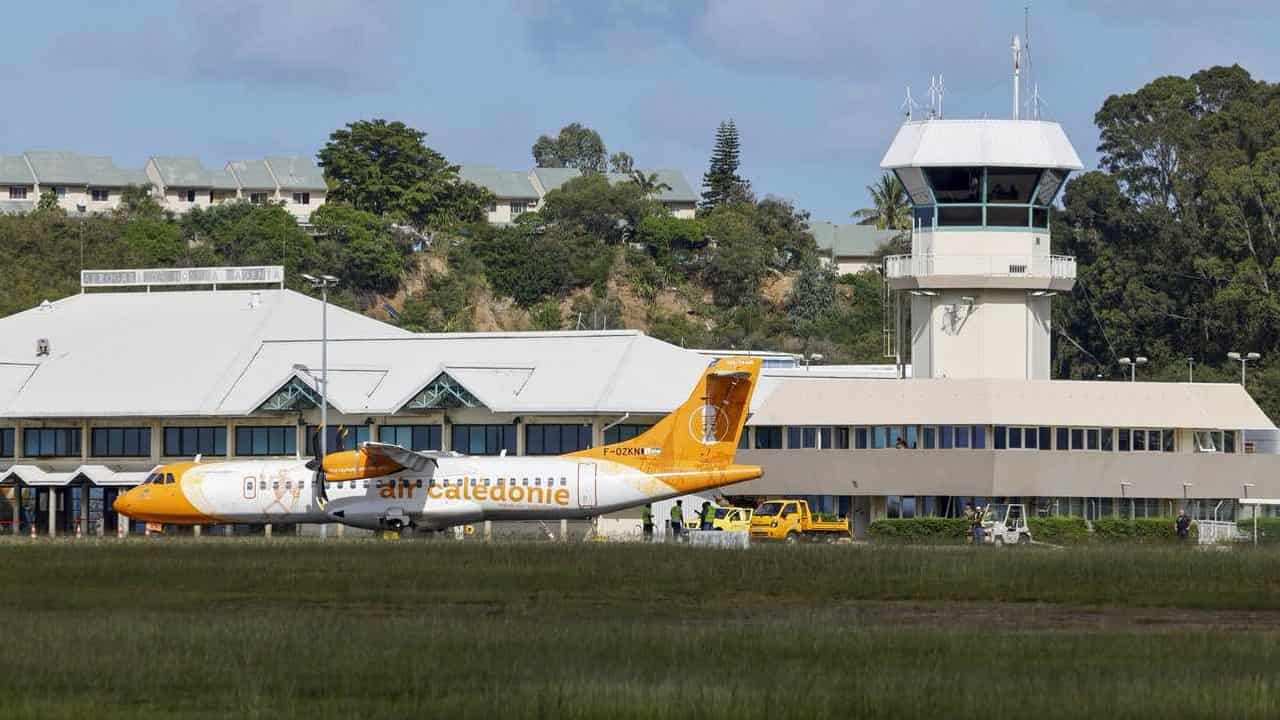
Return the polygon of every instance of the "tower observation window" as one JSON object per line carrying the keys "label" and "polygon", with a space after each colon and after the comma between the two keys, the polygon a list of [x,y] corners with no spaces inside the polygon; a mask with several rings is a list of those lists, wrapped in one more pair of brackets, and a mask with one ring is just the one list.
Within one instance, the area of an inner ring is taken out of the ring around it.
{"label": "tower observation window", "polygon": [[934,195],[939,203],[981,203],[981,197],[983,168],[979,167],[945,167],[941,168],[926,168],[925,173],[934,191]]}
{"label": "tower observation window", "polygon": [[993,204],[1015,204],[1024,205],[1029,204],[1041,171],[1037,169],[1013,168],[989,168],[987,172],[987,202]]}

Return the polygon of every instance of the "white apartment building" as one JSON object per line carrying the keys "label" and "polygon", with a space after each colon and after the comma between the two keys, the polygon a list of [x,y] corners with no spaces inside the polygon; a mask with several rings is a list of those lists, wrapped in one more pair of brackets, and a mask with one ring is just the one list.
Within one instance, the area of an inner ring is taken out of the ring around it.
{"label": "white apartment building", "polygon": [[[484,165],[461,165],[459,172],[460,178],[487,189],[495,198],[488,208],[488,222],[495,224],[508,224],[524,213],[538,210],[549,192],[582,175],[580,170],[572,168],[537,168],[527,171],[507,171]],[[655,174],[659,185],[666,185],[655,196],[674,216],[686,219],[694,218],[698,197],[679,170],[660,169],[656,170],[639,170],[647,175]],[[604,176],[613,184],[630,181],[631,176],[619,173],[608,173]]]}
{"label": "white apartment building", "polygon": [[111,158],[64,151],[30,151],[17,155],[0,155],[0,213],[20,213],[34,211],[42,194],[50,189],[56,193],[61,208],[73,215],[113,210],[119,206],[122,191],[129,186],[150,186],[153,197],[166,209],[181,214],[195,208],[207,208],[227,201],[244,200],[260,204],[279,203],[302,223],[308,222],[313,211],[325,203],[327,188],[322,172],[310,157],[273,156],[260,160],[234,161],[219,169],[208,169],[195,157],[151,156],[142,170],[117,167]]}

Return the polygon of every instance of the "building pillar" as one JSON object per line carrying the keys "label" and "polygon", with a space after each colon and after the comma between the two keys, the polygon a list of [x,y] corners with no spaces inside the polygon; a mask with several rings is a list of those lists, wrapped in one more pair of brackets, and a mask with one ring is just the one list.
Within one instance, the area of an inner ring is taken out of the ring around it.
{"label": "building pillar", "polygon": [[80,525],[80,535],[85,536],[90,535],[90,530],[88,526],[89,514],[90,486],[86,481],[80,488],[80,515],[79,519]]}
{"label": "building pillar", "polygon": [[23,498],[22,487],[21,483],[15,479],[15,483],[13,493],[12,520],[12,530],[14,535],[17,536],[21,530],[22,502]]}
{"label": "building pillar", "polygon": [[335,533],[337,538],[343,538],[345,534],[345,525],[340,523],[336,527],[336,531]]}
{"label": "building pillar", "polygon": [[50,538],[56,537],[57,490],[58,489],[52,487],[48,489],[47,525],[48,527],[47,533]]}
{"label": "building pillar", "polygon": [[202,526],[198,525],[193,525],[193,536],[197,538],[201,537],[202,533]]}
{"label": "building pillar", "polygon": [[492,520],[485,520],[483,523],[483,538],[486,543],[492,541]]}
{"label": "building pillar", "polygon": [[264,527],[264,535],[267,539],[272,537],[272,523],[267,523]]}
{"label": "building pillar", "polygon": [[568,530],[567,519],[560,519],[560,542],[567,542],[567,534]]}

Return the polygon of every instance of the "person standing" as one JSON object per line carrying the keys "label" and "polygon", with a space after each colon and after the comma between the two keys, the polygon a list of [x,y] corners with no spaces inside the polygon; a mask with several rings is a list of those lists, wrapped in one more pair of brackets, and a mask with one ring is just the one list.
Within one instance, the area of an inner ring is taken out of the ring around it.
{"label": "person standing", "polygon": [[980,505],[975,508],[973,521],[973,533],[974,543],[981,548],[985,541],[985,528],[983,524],[985,517],[985,509]]}
{"label": "person standing", "polygon": [[683,511],[682,500],[677,500],[670,510],[670,521],[673,540],[679,541],[682,533],[683,519]]}
{"label": "person standing", "polygon": [[975,513],[973,505],[970,503],[966,503],[964,511],[964,519],[966,520],[967,526],[966,543],[971,545],[974,541],[974,521]]}
{"label": "person standing", "polygon": [[653,520],[653,513],[651,504],[646,504],[642,507],[641,516],[642,522],[643,536],[646,542],[651,542],[653,538],[654,525]]}
{"label": "person standing", "polygon": [[1175,530],[1179,541],[1186,541],[1189,537],[1189,531],[1191,524],[1191,518],[1185,513],[1185,508],[1181,508],[1175,522]]}
{"label": "person standing", "polygon": [[701,510],[700,519],[700,529],[704,531],[712,530],[714,523],[714,506],[709,502],[704,502]]}

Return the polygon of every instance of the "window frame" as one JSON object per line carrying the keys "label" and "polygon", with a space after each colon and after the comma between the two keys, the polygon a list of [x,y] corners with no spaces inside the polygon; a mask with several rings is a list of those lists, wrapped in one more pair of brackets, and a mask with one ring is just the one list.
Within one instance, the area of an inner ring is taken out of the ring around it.
{"label": "window frame", "polygon": [[[285,425],[236,425],[234,436],[234,454],[238,457],[284,457],[297,455],[297,426]],[[263,450],[258,452],[259,436],[262,440]],[[243,447],[246,437],[247,432],[248,448]],[[273,448],[279,448],[280,452],[274,452]],[[279,444],[272,442],[278,438]]]}
{"label": "window frame", "polygon": [[[152,444],[151,426],[102,426],[90,428],[90,457],[99,458],[137,458],[150,457]],[[131,445],[135,450],[129,452]]]}

